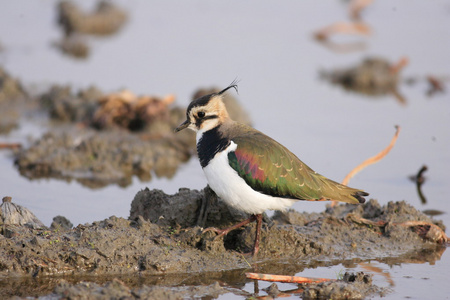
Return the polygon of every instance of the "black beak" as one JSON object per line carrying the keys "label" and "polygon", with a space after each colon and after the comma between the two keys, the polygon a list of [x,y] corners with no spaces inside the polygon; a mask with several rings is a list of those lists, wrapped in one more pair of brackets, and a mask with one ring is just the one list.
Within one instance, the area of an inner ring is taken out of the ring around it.
{"label": "black beak", "polygon": [[186,128],[190,125],[190,121],[188,120],[185,121],[176,128],[174,130],[175,133],[180,131]]}

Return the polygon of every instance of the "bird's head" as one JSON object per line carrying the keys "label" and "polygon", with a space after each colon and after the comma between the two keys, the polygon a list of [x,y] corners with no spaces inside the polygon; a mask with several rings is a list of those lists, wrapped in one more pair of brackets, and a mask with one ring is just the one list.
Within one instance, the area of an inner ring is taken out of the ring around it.
{"label": "bird's head", "polygon": [[196,99],[190,103],[187,109],[186,116],[187,119],[175,129],[175,132],[188,128],[196,132],[200,131],[205,132],[219,125],[229,118],[229,116],[223,101],[224,94],[228,89],[233,88],[237,90],[237,85],[233,83],[231,85],[219,92],[206,95]]}

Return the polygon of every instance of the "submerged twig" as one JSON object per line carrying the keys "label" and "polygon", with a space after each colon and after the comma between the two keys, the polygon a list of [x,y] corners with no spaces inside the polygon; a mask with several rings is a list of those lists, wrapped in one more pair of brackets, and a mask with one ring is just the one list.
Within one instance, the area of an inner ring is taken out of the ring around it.
{"label": "submerged twig", "polygon": [[400,126],[396,125],[398,126],[395,126],[396,130],[396,132],[389,145],[383,150],[376,155],[372,157],[371,157],[363,162],[355,168],[349,173],[347,175],[342,182],[343,185],[348,185],[349,180],[355,175],[369,165],[373,164],[379,161],[385,157],[388,154],[395,144],[399,134],[400,130]]}
{"label": "submerged twig", "polygon": [[332,281],[336,281],[335,279],[319,278],[302,277],[296,276],[278,275],[274,274],[252,273],[245,273],[246,277],[250,279],[254,279],[266,281],[272,281],[288,283],[316,283]]}

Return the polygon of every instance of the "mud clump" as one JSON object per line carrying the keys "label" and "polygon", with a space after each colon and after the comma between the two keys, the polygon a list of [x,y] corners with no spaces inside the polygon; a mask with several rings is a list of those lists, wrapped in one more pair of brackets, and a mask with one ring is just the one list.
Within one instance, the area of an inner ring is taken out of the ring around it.
{"label": "mud clump", "polygon": [[68,230],[72,229],[73,225],[66,217],[62,216],[57,216],[55,217],[54,217],[52,222],[50,226],[50,229],[55,230]]}
{"label": "mud clump", "polygon": [[117,32],[127,20],[127,14],[121,9],[112,3],[107,1],[100,1],[94,11],[90,13],[83,12],[76,4],[70,1],[61,1],[58,6],[58,23],[63,29],[66,35],[69,35],[73,33],[78,33],[96,35],[109,35]]}
{"label": "mud clump", "polygon": [[[148,188],[137,193],[131,204],[130,215],[130,220],[137,220],[140,216],[147,220],[161,226],[170,226],[191,227],[196,225],[197,221],[196,213],[199,209],[204,194],[196,190],[180,189],[178,193],[174,195],[168,195],[160,190],[149,190]],[[195,212],[187,214],[186,211]]]}
{"label": "mud clump", "polygon": [[91,51],[88,41],[87,36],[105,36],[114,34],[122,28],[128,19],[127,13],[113,3],[108,1],[100,1],[94,11],[90,12],[83,12],[73,1],[60,1],[57,7],[58,23],[64,34],[60,40],[53,43],[62,53],[79,59],[83,59],[88,57]]}
{"label": "mud clump", "polygon": [[92,187],[99,187],[114,183],[124,186],[131,184],[131,175],[136,175],[145,182],[151,179],[151,172],[160,177],[172,177],[181,163],[185,162],[191,157],[190,144],[185,135],[167,137],[163,139],[143,140],[140,136],[121,131],[111,131],[97,132],[91,129],[81,129],[73,128],[58,132],[50,132],[46,134],[28,148],[18,153],[15,163],[22,175],[29,178],[44,178],[49,177],[70,180],[75,179],[84,185]]}
{"label": "mud clump", "polygon": [[381,58],[366,58],[357,66],[346,69],[337,70],[327,73],[327,77],[332,83],[339,84],[348,89],[371,95],[385,94],[395,89],[398,83],[398,73],[392,71],[392,64],[386,60]]}
{"label": "mud clump", "polygon": [[99,105],[98,100],[105,95],[104,93],[94,86],[78,91],[78,93],[73,93],[71,86],[66,86],[54,85],[46,92],[39,97],[39,101],[42,107],[48,112],[51,119],[64,122],[78,122],[89,123],[93,116]]}
{"label": "mud clump", "polygon": [[360,272],[356,274],[346,272],[341,280],[333,282],[324,282],[317,284],[313,284],[306,286],[305,290],[302,295],[302,299],[363,299],[371,295],[380,294],[382,290],[372,284],[372,276]]}
{"label": "mud clump", "polygon": [[0,103],[8,101],[12,101],[18,98],[23,98],[27,96],[27,95],[21,83],[17,80],[12,77],[0,66]]}
{"label": "mud clump", "polygon": [[322,71],[321,74],[322,78],[334,84],[339,85],[347,90],[371,96],[381,96],[389,94],[393,94],[401,104],[405,104],[405,100],[398,92],[398,87],[400,79],[400,71],[408,62],[407,58],[402,58],[398,63],[394,64],[383,58],[375,57],[368,57],[359,64],[353,67],[346,68],[329,71]]}
{"label": "mud clump", "polygon": [[203,227],[215,226],[224,227],[230,226],[248,217],[248,215],[228,206],[216,196],[216,195],[208,186],[201,191],[192,190],[185,188],[181,188],[177,194],[169,195],[160,190],[154,189],[155,190],[144,189],[137,193],[131,204],[130,219],[134,220],[141,216],[145,219],[162,226],[183,227],[181,228],[198,226]]}
{"label": "mud clump", "polygon": [[26,92],[21,83],[16,79],[11,76],[0,66],[0,110],[2,113],[0,120],[0,134],[8,134],[13,130],[19,128],[19,118],[21,113],[16,110],[17,106],[21,104],[20,102],[28,97]]}

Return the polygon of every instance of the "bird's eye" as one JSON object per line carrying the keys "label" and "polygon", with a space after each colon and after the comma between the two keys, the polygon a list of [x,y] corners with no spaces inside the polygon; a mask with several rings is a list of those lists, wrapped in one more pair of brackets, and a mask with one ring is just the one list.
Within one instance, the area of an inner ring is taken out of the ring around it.
{"label": "bird's eye", "polygon": [[201,118],[205,117],[205,112],[201,111],[197,113],[197,115],[200,119]]}

